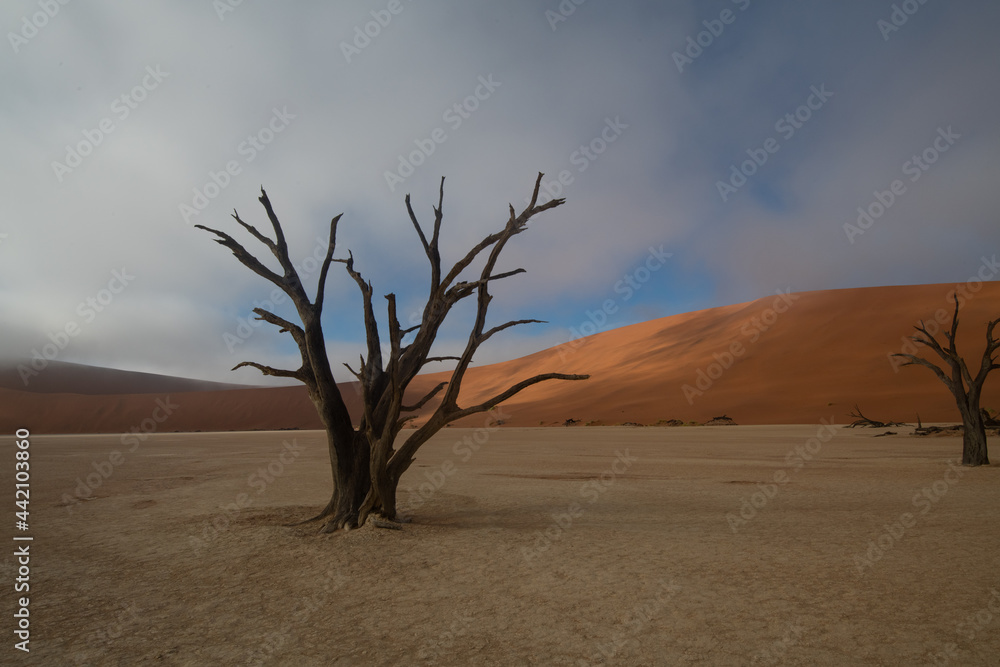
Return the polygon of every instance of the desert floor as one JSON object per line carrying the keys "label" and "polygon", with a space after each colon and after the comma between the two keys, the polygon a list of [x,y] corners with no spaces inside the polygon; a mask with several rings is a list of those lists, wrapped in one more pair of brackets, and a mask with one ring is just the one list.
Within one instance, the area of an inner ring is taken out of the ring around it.
{"label": "desert floor", "polygon": [[[400,531],[372,527],[332,536],[317,534],[315,526],[284,527],[325,505],[331,488],[324,434],[310,431],[162,434],[123,444],[119,436],[36,436],[31,439],[31,663],[53,665],[582,665],[586,664],[837,665],[997,664],[1000,649],[1000,467],[954,468],[961,447],[959,438],[872,437],[879,431],[799,426],[652,428],[611,427],[448,429],[423,448],[401,483],[400,498],[413,520]],[[0,663],[23,662],[8,631]],[[70,501],[89,474],[94,500]],[[13,453],[0,476],[13,501]],[[7,587],[4,616],[11,627],[16,595]],[[0,559],[5,579],[17,576],[14,557]]]}

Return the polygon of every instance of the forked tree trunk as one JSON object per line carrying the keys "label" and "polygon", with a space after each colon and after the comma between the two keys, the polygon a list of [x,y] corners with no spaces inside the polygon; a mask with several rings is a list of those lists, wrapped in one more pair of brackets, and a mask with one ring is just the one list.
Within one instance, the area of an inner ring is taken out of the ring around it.
{"label": "forked tree trunk", "polygon": [[374,446],[370,446],[370,462],[369,466],[370,486],[366,497],[362,499],[359,509],[359,522],[364,523],[369,514],[375,514],[389,521],[396,521],[396,491],[399,479],[393,476],[391,471],[388,467],[387,453],[390,449],[377,442]]}
{"label": "forked tree trunk", "polygon": [[[367,439],[361,433],[354,433],[353,439],[354,443],[347,460],[341,460],[333,469],[333,488],[329,518],[324,526],[324,532],[330,532],[346,528],[357,528],[360,524],[359,519],[361,508],[371,486],[371,477],[368,454],[369,450]],[[335,446],[330,442],[330,447]]]}

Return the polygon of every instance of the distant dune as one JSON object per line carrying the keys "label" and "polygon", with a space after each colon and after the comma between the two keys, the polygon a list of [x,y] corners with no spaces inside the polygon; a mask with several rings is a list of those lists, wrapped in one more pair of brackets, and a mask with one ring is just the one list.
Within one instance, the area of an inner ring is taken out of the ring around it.
{"label": "distant dune", "polygon": [[54,360],[48,362],[42,370],[36,371],[30,362],[0,364],[0,388],[37,393],[103,394],[151,394],[177,392],[210,391],[244,388],[249,387],[235,383],[222,383],[156,374],[97,367]]}
{"label": "distant dune", "polygon": [[[888,355],[901,351],[917,320],[950,322],[952,284],[819,291],[770,296],[751,302],[667,317],[598,334],[512,361],[470,369],[459,404],[474,404],[533,374],[548,372],[589,373],[592,379],[581,382],[548,382],[528,389],[503,405],[502,416],[508,424],[520,426],[556,425],[573,418],[584,424],[656,423],[668,419],[703,422],[725,413],[741,424],[784,424],[817,423],[824,417],[844,424],[855,403],[869,417],[885,420],[937,422],[959,420],[957,409],[945,386],[923,367],[895,368]],[[303,387],[231,389],[208,383],[144,374],[114,379],[115,370],[51,367],[35,380],[46,393],[20,391],[7,370],[0,392],[0,425],[7,433],[24,426],[38,433],[119,433],[141,428],[169,431],[320,428],[320,423]],[[988,282],[969,296],[960,314],[959,349],[971,366],[978,368],[985,342],[985,322],[1000,315],[1000,282]],[[987,381],[982,406],[1000,410],[1000,379],[995,375]],[[415,397],[449,376],[447,372],[419,377],[410,387]],[[342,392],[356,414],[358,401],[354,384],[342,386]],[[467,418],[462,425],[474,427],[486,421],[484,415]]]}

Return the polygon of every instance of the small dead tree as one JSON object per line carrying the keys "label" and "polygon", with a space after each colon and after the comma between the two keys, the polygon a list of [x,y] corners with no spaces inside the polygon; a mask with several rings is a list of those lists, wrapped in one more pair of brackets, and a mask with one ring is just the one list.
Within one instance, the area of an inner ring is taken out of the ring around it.
{"label": "small dead tree", "polygon": [[[528,206],[518,215],[511,205],[505,227],[483,239],[445,273],[439,249],[439,236],[443,215],[443,177],[429,240],[412,209],[409,194],[404,198],[408,215],[430,264],[430,288],[420,324],[403,330],[397,317],[395,294],[386,294],[389,353],[385,359],[374,307],[372,285],[355,269],[353,256],[335,260],[336,233],[341,214],[331,220],[328,248],[320,270],[315,298],[311,301],[289,256],[281,225],[263,188],[259,197],[275,233],[273,240],[242,220],[235,210],[232,218],[272,253],[282,269],[276,272],[266,266],[226,233],[200,225],[195,226],[216,235],[216,242],[228,248],[242,264],[286,292],[296,309],[301,326],[262,308],[254,308],[257,319],[271,323],[292,336],[299,349],[303,364],[296,370],[279,369],[246,360],[233,368],[254,367],[266,375],[293,378],[304,383],[326,430],[333,477],[333,492],[327,507],[309,521],[323,521],[322,532],[360,527],[370,514],[397,522],[396,491],[400,478],[413,462],[417,450],[447,424],[473,414],[486,412],[530,386],[548,380],[584,380],[590,376],[547,373],[526,379],[476,405],[461,407],[457,403],[463,379],[479,347],[497,333],[517,325],[542,321],[531,319],[511,321],[486,329],[486,316],[491,299],[489,283],[522,273],[524,269],[495,273],[497,260],[511,238],[526,230],[531,217],[564,204],[564,198],[537,203],[543,174],[539,174]],[[355,428],[330,366],[321,321],[328,270],[333,262],[342,263],[362,293],[367,349],[356,370],[345,364],[359,381],[363,408],[359,427]],[[477,305],[475,320],[461,356],[430,357],[431,347],[446,317],[457,303],[474,295]],[[406,388],[428,363],[446,360],[458,361],[449,382],[442,382],[413,404],[403,404]],[[397,437],[412,414],[444,391],[435,412],[396,449]],[[485,252],[485,262],[477,277],[461,281],[462,273]],[[415,331],[412,341],[404,345],[403,337]]]}
{"label": "small dead tree", "polygon": [[928,347],[944,360],[950,371],[950,375],[932,362],[912,354],[898,353],[892,355],[908,359],[903,365],[920,365],[929,368],[948,388],[954,396],[962,418],[964,427],[962,464],[970,466],[989,465],[985,427],[980,401],[984,382],[991,371],[1000,368],[1000,364],[994,355],[1000,347],[1000,341],[993,337],[994,328],[1000,323],[1000,318],[988,322],[986,330],[987,342],[977,374],[973,377],[963,358],[959,356],[956,345],[956,336],[958,325],[959,300],[956,294],[954,312],[950,330],[943,332],[948,344],[945,348],[927,329],[923,321],[915,329],[919,332],[911,337],[914,342]]}
{"label": "small dead tree", "polygon": [[854,409],[855,410],[848,414],[856,420],[846,426],[849,428],[862,427],[882,428],[889,427],[904,426],[905,424],[898,422],[883,422],[865,417],[856,403]]}

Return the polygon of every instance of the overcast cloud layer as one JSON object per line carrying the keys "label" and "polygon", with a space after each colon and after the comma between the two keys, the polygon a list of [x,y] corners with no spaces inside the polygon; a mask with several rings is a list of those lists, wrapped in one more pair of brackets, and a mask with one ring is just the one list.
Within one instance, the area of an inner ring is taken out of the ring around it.
{"label": "overcast cloud layer", "polygon": [[[535,317],[551,323],[512,329],[483,348],[479,363],[517,357],[602,328],[757,298],[782,288],[795,291],[967,280],[998,250],[1000,5],[991,0],[951,3],[935,0],[767,3],[751,0],[702,2],[412,1],[266,3],[259,0],[135,3],[6,1],[0,10],[4,211],[0,220],[0,357],[25,360],[54,340],[60,360],[234,382],[266,383],[254,370],[227,371],[241,359],[297,367],[295,346],[268,324],[253,329],[239,323],[273,290],[193,224],[225,229],[264,259],[266,251],[227,217],[234,209],[264,232],[271,230],[256,198],[264,185],[304,272],[324,242],[331,216],[342,213],[338,249],[351,252],[378,295],[396,292],[404,325],[418,311],[428,283],[427,265],[402,203],[406,192],[428,226],[440,178],[446,178],[443,241],[446,263],[505,223],[508,202],[521,209],[539,170],[554,193],[561,172],[567,205],[541,216],[509,246],[502,268],[528,271],[496,286],[492,320]],[[325,327],[337,362],[356,360],[363,336],[357,287],[337,264],[328,281]],[[468,323],[462,311],[440,340],[441,352],[454,351]]]}

